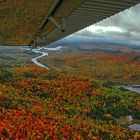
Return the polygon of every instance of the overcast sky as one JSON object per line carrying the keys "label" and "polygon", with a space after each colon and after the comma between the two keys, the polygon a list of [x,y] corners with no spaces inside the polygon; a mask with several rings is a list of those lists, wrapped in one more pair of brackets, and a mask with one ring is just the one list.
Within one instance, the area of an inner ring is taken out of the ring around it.
{"label": "overcast sky", "polygon": [[125,11],[115,15],[101,22],[97,23],[96,24],[89,27],[76,33],[78,35],[92,36],[103,37],[112,38],[110,37],[117,38],[124,38],[129,39],[140,40],[140,4],[139,4],[134,7],[130,8],[129,10],[125,10]]}

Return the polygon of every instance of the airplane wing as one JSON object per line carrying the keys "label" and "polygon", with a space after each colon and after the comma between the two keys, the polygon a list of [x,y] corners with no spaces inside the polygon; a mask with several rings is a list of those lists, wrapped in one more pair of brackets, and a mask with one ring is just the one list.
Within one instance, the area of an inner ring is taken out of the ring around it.
{"label": "airplane wing", "polygon": [[49,44],[64,37],[69,35],[77,31],[93,24],[105,19],[130,7],[134,6],[140,2],[140,0],[0,0],[0,45],[18,45],[16,46],[23,45],[31,45],[39,43],[42,41],[45,44]]}

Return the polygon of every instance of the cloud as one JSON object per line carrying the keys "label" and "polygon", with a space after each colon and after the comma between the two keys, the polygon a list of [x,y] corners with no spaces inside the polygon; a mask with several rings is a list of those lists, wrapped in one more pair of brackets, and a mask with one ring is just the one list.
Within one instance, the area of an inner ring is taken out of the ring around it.
{"label": "cloud", "polygon": [[117,27],[111,26],[107,26],[107,27],[95,25],[93,25],[87,28],[87,29],[94,32],[101,32],[99,31],[104,32],[120,32],[120,33],[124,31],[120,30],[122,29]]}
{"label": "cloud", "polygon": [[139,40],[140,38],[140,4],[136,5],[136,6],[122,12],[104,20],[95,24],[76,33],[76,35],[92,36],[112,38],[123,38],[135,40]]}

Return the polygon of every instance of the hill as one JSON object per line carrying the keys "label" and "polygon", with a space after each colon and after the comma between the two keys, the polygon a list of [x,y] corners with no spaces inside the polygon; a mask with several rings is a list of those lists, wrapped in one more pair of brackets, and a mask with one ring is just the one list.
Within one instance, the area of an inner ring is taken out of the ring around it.
{"label": "hill", "polygon": [[[1,139],[76,139],[74,140],[82,139],[107,140],[130,139],[136,140],[140,138],[139,132],[132,130],[128,128],[129,124],[125,118],[125,125],[121,124],[120,117],[130,115],[132,115],[134,123],[140,123],[140,95],[133,92],[122,90],[115,86],[119,83],[131,84],[138,84],[140,81],[140,75],[139,60],[140,54],[126,53],[121,54],[99,53],[81,51],[77,52],[73,51],[51,53],[48,57],[43,57],[40,61],[47,64],[51,70],[42,69],[30,63],[29,58],[35,54],[29,54],[25,52],[20,53],[21,50],[13,50],[13,52],[17,52],[7,58],[0,59],[0,135]],[[7,61],[9,65],[7,66]],[[15,59],[8,58],[10,57]]]}

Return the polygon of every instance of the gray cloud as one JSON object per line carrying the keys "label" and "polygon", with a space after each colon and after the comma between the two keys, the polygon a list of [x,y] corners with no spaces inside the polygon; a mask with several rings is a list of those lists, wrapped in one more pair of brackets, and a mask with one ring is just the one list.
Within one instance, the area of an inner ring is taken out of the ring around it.
{"label": "gray cloud", "polygon": [[[122,12],[104,20],[95,24],[92,31],[92,27],[90,27],[80,31],[75,34],[77,35],[92,36],[105,37],[124,38],[132,39],[136,40],[140,40],[140,4],[138,4],[138,5]],[[122,30],[121,31],[121,32],[118,30],[104,30],[104,28],[111,28],[111,27]],[[99,30],[95,30],[93,29],[97,27],[102,27],[97,29]],[[90,28],[90,30],[88,29]]]}

